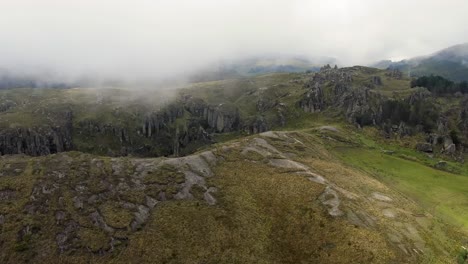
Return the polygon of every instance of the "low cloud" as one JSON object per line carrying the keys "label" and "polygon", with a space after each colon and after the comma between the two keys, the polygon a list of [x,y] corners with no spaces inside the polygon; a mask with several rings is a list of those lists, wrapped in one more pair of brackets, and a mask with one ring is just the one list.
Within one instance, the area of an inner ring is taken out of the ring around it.
{"label": "low cloud", "polygon": [[364,64],[383,59],[409,57],[426,54],[448,46],[468,41],[468,17],[466,13],[468,2],[464,0],[412,0],[358,0],[354,1],[340,0],[317,1],[313,0],[274,1],[270,0],[230,1],[224,0],[163,0],[159,1],[143,0],[39,0],[4,0],[0,8],[0,67],[13,71],[40,72],[45,69],[64,79],[73,79],[92,75],[102,79],[155,80],[191,73],[208,65],[222,61],[266,54],[317,56],[325,56],[337,58],[341,65]]}

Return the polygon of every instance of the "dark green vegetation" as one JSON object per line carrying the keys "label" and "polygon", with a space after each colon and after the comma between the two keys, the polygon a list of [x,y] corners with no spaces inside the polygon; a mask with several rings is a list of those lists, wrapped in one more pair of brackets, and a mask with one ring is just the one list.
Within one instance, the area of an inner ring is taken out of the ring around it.
{"label": "dark green vegetation", "polygon": [[412,80],[395,70],[381,70],[367,67],[333,68],[327,65],[316,73],[277,73],[244,78],[189,84],[163,96],[161,91],[120,89],[15,89],[0,91],[0,150],[3,154],[0,162],[0,263],[45,262],[85,263],[89,262],[118,263],[449,263],[467,258],[462,246],[466,246],[467,228],[468,166],[464,164],[468,130],[468,106],[466,97],[440,93],[432,88],[431,81],[412,87]]}
{"label": "dark green vegetation", "polygon": [[464,81],[457,83],[451,81],[440,76],[430,75],[432,76],[425,76],[415,79],[411,83],[411,87],[425,87],[431,92],[437,95],[453,95],[458,92],[464,94],[468,93],[468,82]]}

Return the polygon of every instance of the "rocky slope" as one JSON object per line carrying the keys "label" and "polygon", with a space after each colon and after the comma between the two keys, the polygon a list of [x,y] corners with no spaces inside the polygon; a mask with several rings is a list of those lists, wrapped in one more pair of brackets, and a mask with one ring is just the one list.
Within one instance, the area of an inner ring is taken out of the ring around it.
{"label": "rocky slope", "polygon": [[[466,108],[466,97],[437,97],[431,94],[427,89],[418,87],[405,89],[407,79],[403,78],[400,72],[395,70],[381,71],[371,68],[356,67],[339,69],[328,66],[323,68],[317,73],[304,85],[307,89],[303,99],[299,101],[299,106],[306,112],[316,113],[332,109],[341,113],[347,121],[359,127],[368,126],[376,126],[380,128],[384,137],[389,138],[399,138],[423,135],[426,139],[416,145],[419,150],[430,153],[434,152],[443,153],[457,159],[463,159],[463,154],[468,138],[468,132],[465,125],[467,121]],[[393,86],[396,82],[400,87]],[[390,84],[393,88],[388,87]]]}
{"label": "rocky slope", "polygon": [[279,263],[316,262],[337,263],[361,262],[384,263],[414,263],[432,261],[451,262],[458,246],[456,231],[443,224],[408,198],[393,190],[361,171],[340,163],[325,147],[339,139],[336,128],[324,127],[311,134],[292,132],[268,132],[217,146],[211,150],[179,158],[140,159],[99,157],[75,152],[62,153],[43,157],[5,156],[0,159],[0,243],[3,249],[0,254],[1,263],[40,262],[56,262],[79,263],[91,261],[121,263],[135,262],[154,263],[230,263],[234,262]]}
{"label": "rocky slope", "polygon": [[468,116],[466,106],[466,98],[462,96],[436,96],[423,87],[410,88],[410,80],[397,70],[381,70],[365,67],[333,68],[328,65],[316,73],[272,74],[243,79],[228,80],[194,84],[177,90],[177,94],[165,100],[155,91],[140,91],[109,89],[95,89],[39,90],[21,89],[2,91],[0,109],[0,154],[14,154],[43,155],[71,150],[110,156],[176,156],[189,154],[202,147],[227,138],[295,126],[311,114],[330,117],[348,122],[358,127],[373,126],[378,127],[385,138],[418,138],[413,147],[425,152],[446,155],[461,161],[468,141]]}
{"label": "rocky slope", "polygon": [[[160,97],[159,92],[151,91],[82,88],[61,90],[43,89],[39,90],[25,89],[17,89],[1,91],[0,124],[0,154],[25,154],[34,156],[73,150],[97,154],[115,156],[129,155],[144,156],[178,156],[193,152],[201,146],[213,143],[217,134],[256,133],[265,131],[271,127],[285,124],[284,105],[265,96],[261,96],[262,90],[258,87],[264,83],[247,87],[241,85],[246,82],[241,80],[232,82],[233,93],[240,89],[249,88],[250,96],[243,93],[234,96],[259,97],[256,101],[246,103],[246,109],[254,109],[246,113],[242,105],[233,104],[230,98],[224,95],[215,100],[200,96],[198,90],[190,88],[181,89],[176,96]],[[222,86],[213,87],[224,93],[227,89]],[[272,78],[266,80],[269,85],[276,80]]]}

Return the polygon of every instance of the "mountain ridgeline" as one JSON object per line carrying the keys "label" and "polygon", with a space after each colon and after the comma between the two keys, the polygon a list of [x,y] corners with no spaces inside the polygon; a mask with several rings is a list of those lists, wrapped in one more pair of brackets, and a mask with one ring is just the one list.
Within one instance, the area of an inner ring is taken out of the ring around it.
{"label": "mountain ridgeline", "polygon": [[400,70],[413,77],[419,77],[431,75],[438,75],[454,81],[468,81],[468,43],[457,45],[441,50],[430,55],[412,58],[400,61],[395,61],[387,60],[381,61],[372,65],[374,67],[385,69],[387,68]]}
{"label": "mountain ridgeline", "polygon": [[[385,138],[398,138],[422,135],[426,138],[415,147],[425,145],[425,151],[438,151],[460,159],[468,141],[468,99],[464,94],[468,91],[466,82],[455,83],[438,76],[423,77],[410,80],[397,70],[382,70],[364,67],[334,68],[327,65],[315,73],[289,73],[262,75],[256,77],[201,83],[178,89],[175,99],[158,103],[161,98],[155,95],[156,100],[143,102],[139,98],[129,99],[134,91],[111,89],[88,89],[84,88],[51,90],[14,89],[2,92],[0,120],[0,154],[25,154],[35,156],[73,150],[102,155],[119,156],[133,155],[138,156],[176,156],[189,154],[203,147],[224,139],[276,129],[290,127],[305,117],[309,113],[339,117],[359,127],[376,126]],[[151,98],[150,91],[145,91],[145,98]]]}

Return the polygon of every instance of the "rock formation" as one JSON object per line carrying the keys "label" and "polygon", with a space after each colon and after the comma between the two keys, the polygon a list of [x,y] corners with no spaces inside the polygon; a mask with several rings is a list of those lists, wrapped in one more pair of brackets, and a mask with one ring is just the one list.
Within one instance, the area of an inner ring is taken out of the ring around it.
{"label": "rock formation", "polygon": [[52,126],[48,125],[40,126],[36,126],[28,128],[21,127],[15,128],[4,128],[0,130],[0,155],[13,154],[25,154],[35,156],[46,155],[70,150],[73,148],[72,137],[72,116],[71,112],[67,112],[62,116],[63,121],[61,126]]}

